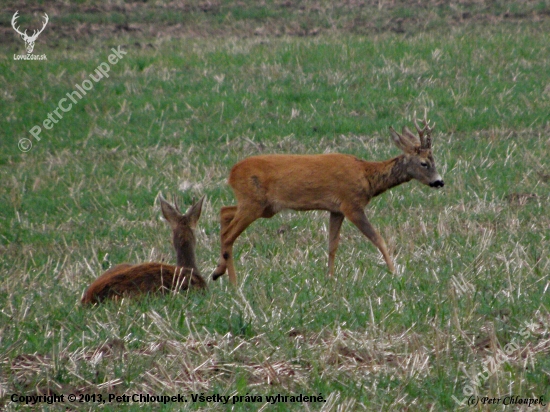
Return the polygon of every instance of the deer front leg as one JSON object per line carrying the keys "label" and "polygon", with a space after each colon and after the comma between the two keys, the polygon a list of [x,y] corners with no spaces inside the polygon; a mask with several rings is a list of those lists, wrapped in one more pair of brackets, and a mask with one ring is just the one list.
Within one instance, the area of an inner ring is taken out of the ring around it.
{"label": "deer front leg", "polygon": [[328,273],[331,278],[334,274],[334,263],[336,251],[338,247],[340,238],[340,230],[342,223],[344,219],[344,214],[337,212],[330,212],[329,229],[329,248],[328,269]]}
{"label": "deer front leg", "polygon": [[367,218],[363,210],[359,209],[351,209],[347,211],[344,211],[344,215],[378,248],[382,254],[390,272],[395,273],[395,268],[387,250],[386,244],[384,240],[376,231]]}

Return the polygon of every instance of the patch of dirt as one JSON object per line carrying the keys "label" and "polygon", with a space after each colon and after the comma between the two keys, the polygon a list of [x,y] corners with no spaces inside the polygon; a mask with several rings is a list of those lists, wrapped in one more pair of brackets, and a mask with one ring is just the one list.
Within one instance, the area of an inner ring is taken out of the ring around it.
{"label": "patch of dirt", "polygon": [[525,206],[529,200],[533,200],[538,198],[538,195],[537,195],[533,193],[512,193],[507,196],[507,198],[508,202],[512,205],[519,206]]}
{"label": "patch of dirt", "polygon": [[332,33],[337,32],[363,34],[389,32],[405,34],[428,30],[432,27],[456,26],[470,24],[495,24],[503,22],[538,22],[550,18],[550,7],[545,8],[533,0],[522,2],[522,10],[514,12],[513,1],[496,5],[492,2],[461,2],[450,4],[436,0],[425,2],[410,0],[394,0],[381,3],[373,0],[361,1],[351,0],[329,3],[318,1],[308,2],[285,0],[269,5],[263,2],[221,1],[172,1],[164,3],[130,2],[119,4],[107,4],[93,0],[81,3],[47,1],[39,5],[30,5],[20,1],[7,1],[2,7],[0,17],[0,44],[12,44],[20,41],[11,26],[11,18],[16,10],[20,11],[19,23],[22,29],[28,28],[29,32],[40,27],[44,12],[48,14],[50,20],[47,30],[49,38],[74,40],[90,38],[111,38],[128,34],[137,38],[233,36],[243,37],[264,36],[314,36],[327,32]]}

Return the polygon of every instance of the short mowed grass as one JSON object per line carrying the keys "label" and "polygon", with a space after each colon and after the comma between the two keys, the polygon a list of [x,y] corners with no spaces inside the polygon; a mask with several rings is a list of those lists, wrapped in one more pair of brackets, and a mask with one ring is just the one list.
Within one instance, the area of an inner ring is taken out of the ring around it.
{"label": "short mowed grass", "polygon": [[[326,403],[274,403],[268,410],[454,410],[472,387],[478,396],[537,398],[550,396],[549,276],[550,270],[550,28],[547,3],[528,4],[527,15],[504,3],[493,4],[493,18],[475,20],[475,10],[429,7],[427,20],[407,2],[393,8],[380,3],[354,17],[352,8],[322,8],[308,15],[290,2],[256,7],[243,2],[242,7],[201,3],[180,12],[200,16],[180,35],[151,35],[145,30],[65,37],[52,29],[75,20],[75,28],[92,17],[75,9],[51,19],[52,31],[41,33],[34,53],[47,55],[47,62],[14,61],[12,55],[24,52],[22,40],[4,44],[0,54],[0,84],[2,96],[0,172],[0,407],[11,410],[23,407],[11,401],[12,394],[116,394],[187,395],[187,404],[153,404],[155,410],[257,410],[267,404],[266,395],[322,395]],[[378,250],[347,221],[343,227],[334,280],[326,277],[328,216],[327,212],[283,212],[269,220],[258,220],[235,243],[238,288],[231,287],[226,277],[210,283],[208,292],[144,297],[83,308],[79,301],[83,290],[110,265],[124,262],[175,261],[168,225],[162,220],[156,197],[159,192],[170,198],[177,194],[182,210],[204,194],[207,198],[198,228],[197,260],[204,276],[209,278],[219,256],[219,209],[235,202],[226,180],[233,163],[259,153],[348,153],[367,160],[383,160],[400,154],[390,141],[388,127],[412,126],[413,113],[420,117],[425,110],[435,124],[434,155],[446,187],[437,191],[416,182],[406,183],[373,200],[365,212],[385,239],[398,270],[389,274]],[[43,128],[38,142],[30,132],[118,46],[128,53],[50,131]],[[191,402],[191,394],[261,395],[262,401],[231,404]],[[487,361],[512,342],[518,347],[477,385],[472,383]],[[146,5],[127,7],[127,22],[156,20]],[[114,403],[106,406],[127,410],[148,407],[152,404]],[[26,154],[17,149],[20,138],[29,138],[34,146]],[[70,404],[71,409],[90,409],[94,403]],[[170,21],[170,14],[160,14],[159,22]]]}

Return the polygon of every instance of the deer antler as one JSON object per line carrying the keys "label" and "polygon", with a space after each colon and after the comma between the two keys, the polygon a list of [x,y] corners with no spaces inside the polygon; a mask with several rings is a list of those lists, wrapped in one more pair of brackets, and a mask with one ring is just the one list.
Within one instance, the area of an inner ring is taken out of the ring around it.
{"label": "deer antler", "polygon": [[12,26],[17,33],[22,36],[28,37],[25,29],[25,31],[23,34],[19,29],[19,27],[16,27],[16,21],[19,17],[18,15],[18,11],[15,11],[17,12],[13,15],[12,20],[11,22]]}
{"label": "deer antler", "polygon": [[44,14],[45,19],[43,23],[43,27],[39,30],[34,30],[32,36],[28,36],[26,33],[27,29],[25,32],[21,32],[17,26],[16,28],[16,22],[18,18],[18,12],[17,10],[12,19],[12,26],[16,32],[20,35],[25,42],[26,43],[27,53],[32,53],[34,46],[36,40],[38,36],[45,28],[49,20],[48,14]]}
{"label": "deer antler", "polygon": [[33,34],[30,38],[30,39],[34,41],[38,36],[45,28],[49,20],[48,14],[44,13],[45,20],[41,29],[37,31],[35,30],[34,29]]}
{"label": "deer antler", "polygon": [[425,126],[421,129],[418,124],[416,117],[416,110],[413,116],[415,126],[418,132],[421,144],[421,148],[426,149],[431,149],[431,133],[435,127],[435,122],[431,128],[429,125],[429,121],[427,118],[427,111],[425,108],[424,114],[424,118],[422,121]]}
{"label": "deer antler", "polygon": [[27,30],[24,31],[26,32],[21,32],[17,26],[16,28],[16,22],[19,17],[18,12],[17,10],[16,12],[12,18],[12,26],[17,33],[25,38],[26,41],[35,41],[38,36],[45,28],[48,22],[49,22],[49,18],[47,14],[46,13],[44,14],[45,20],[43,23],[43,27],[39,30],[34,30],[32,36],[29,36],[26,34]]}

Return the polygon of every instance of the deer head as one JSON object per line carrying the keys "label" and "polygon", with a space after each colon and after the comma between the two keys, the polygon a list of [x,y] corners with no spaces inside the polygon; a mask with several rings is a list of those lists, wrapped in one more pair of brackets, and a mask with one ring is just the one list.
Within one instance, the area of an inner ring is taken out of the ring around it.
{"label": "deer head", "polygon": [[391,126],[390,129],[394,144],[398,147],[405,153],[406,161],[406,172],[413,178],[431,187],[439,188],[444,186],[444,181],[437,171],[431,148],[432,142],[431,133],[435,127],[435,123],[430,128],[429,121],[426,117],[426,111],[424,112],[423,129],[418,125],[415,112],[413,116],[416,129],[419,136],[414,135],[406,126],[403,127],[402,134],[397,133]]}
{"label": "deer head", "polygon": [[35,42],[38,36],[45,28],[49,20],[48,16],[45,12],[44,16],[45,22],[44,20],[43,27],[39,30],[34,30],[32,36],[29,36],[26,34],[27,30],[25,32],[21,32],[17,26],[16,28],[16,21],[18,17],[18,11],[16,11],[12,18],[11,24],[14,29],[21,37],[25,41],[26,45],[27,53],[30,54],[32,53],[34,48]]}
{"label": "deer head", "polygon": [[201,214],[202,206],[204,199],[204,195],[199,201],[192,205],[186,213],[182,214],[174,198],[174,206],[170,205],[160,194],[159,196],[160,204],[163,215],[172,228],[173,241],[173,245],[176,251],[177,257],[177,266],[196,268],[195,257],[195,248],[196,240],[194,232]]}

